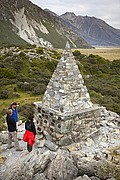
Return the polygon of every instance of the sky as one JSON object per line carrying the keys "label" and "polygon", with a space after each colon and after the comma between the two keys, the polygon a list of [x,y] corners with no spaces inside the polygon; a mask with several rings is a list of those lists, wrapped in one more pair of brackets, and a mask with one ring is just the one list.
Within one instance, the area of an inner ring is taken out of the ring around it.
{"label": "sky", "polygon": [[63,14],[66,12],[73,12],[77,15],[95,17],[103,20],[108,24],[115,28],[120,29],[120,0],[29,0],[33,3],[37,5],[43,9],[47,8],[48,9],[59,15]]}

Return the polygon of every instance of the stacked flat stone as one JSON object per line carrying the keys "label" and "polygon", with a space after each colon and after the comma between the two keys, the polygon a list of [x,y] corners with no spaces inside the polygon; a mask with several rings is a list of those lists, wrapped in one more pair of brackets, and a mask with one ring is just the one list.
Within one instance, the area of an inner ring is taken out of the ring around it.
{"label": "stacked flat stone", "polygon": [[67,43],[61,59],[58,64],[48,85],[45,93],[43,97],[42,102],[36,102],[35,115],[37,121],[38,131],[39,133],[43,129],[52,135],[54,141],[59,145],[63,146],[67,143],[68,144],[79,141],[88,137],[92,133],[96,130],[100,122],[100,116],[101,110],[97,105],[93,105],[90,99],[89,94],[85,85],[81,74],[76,63],[73,55],[71,51],[68,43]]}
{"label": "stacked flat stone", "polygon": [[66,47],[63,53],[63,55],[57,66],[57,67],[48,85],[45,93],[43,97],[42,103],[42,107],[45,108],[54,110],[64,114],[68,113],[72,113],[73,115],[76,111],[80,111],[80,110],[92,107],[92,104],[90,100],[89,94],[85,85],[81,74],[76,63],[73,55],[70,49],[68,42],[67,41]]}

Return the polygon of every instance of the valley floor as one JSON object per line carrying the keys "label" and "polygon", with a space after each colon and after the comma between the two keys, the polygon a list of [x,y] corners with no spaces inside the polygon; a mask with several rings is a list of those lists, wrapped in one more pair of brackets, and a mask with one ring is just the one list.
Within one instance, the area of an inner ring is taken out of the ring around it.
{"label": "valley floor", "polygon": [[91,54],[98,55],[102,57],[111,61],[116,60],[120,60],[120,48],[110,47],[111,48],[104,47],[106,48],[100,47],[98,47],[94,49],[80,49],[80,52],[83,54],[87,55]]}

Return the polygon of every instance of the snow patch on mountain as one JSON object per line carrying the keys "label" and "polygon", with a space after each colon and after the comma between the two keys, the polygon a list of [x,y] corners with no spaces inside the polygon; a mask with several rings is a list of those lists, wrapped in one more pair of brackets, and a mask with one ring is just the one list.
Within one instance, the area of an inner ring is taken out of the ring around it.
{"label": "snow patch on mountain", "polygon": [[23,8],[16,12],[14,12],[14,18],[15,20],[10,19],[10,21],[17,29],[17,35],[19,36],[26,41],[31,44],[36,44],[37,46],[41,45],[50,47],[53,45],[50,42],[46,41],[42,38],[39,38],[36,33],[34,29],[34,28],[42,32],[43,33],[47,34],[49,33],[45,26],[40,22],[40,24],[33,20],[30,21],[26,16],[24,12],[24,6]]}

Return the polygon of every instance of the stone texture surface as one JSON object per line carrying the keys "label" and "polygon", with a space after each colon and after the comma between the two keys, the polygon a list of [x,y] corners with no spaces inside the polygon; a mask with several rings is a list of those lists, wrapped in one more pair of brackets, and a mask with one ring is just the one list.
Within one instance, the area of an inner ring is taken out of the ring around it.
{"label": "stone texture surface", "polygon": [[57,66],[56,70],[54,72],[50,81],[48,85],[45,93],[43,97],[42,103],[42,107],[45,108],[52,109],[55,111],[63,113],[69,112],[73,113],[76,111],[87,108],[92,107],[92,104],[90,100],[89,94],[85,85],[81,74],[76,63],[73,55],[70,49],[67,45],[63,53],[63,55]]}
{"label": "stone texture surface", "polygon": [[[38,134],[39,132],[39,128],[41,132],[41,129],[43,126],[45,134],[48,140],[56,142],[58,145],[63,146],[70,144],[74,142],[78,142],[82,140],[87,138],[91,134],[97,130],[99,125],[100,125],[101,119],[101,112],[104,108],[103,107],[99,107],[95,105],[94,105],[90,108],[85,109],[77,112],[74,112],[74,114],[70,113],[62,114],[61,112],[61,115],[56,112],[52,112],[51,110],[47,110],[43,108],[41,103],[37,102],[39,103],[36,103],[35,117],[37,122],[38,130]],[[59,137],[58,135],[59,133]]]}
{"label": "stone texture surface", "polygon": [[58,151],[58,152],[55,159],[52,161],[48,170],[48,174],[47,175],[48,179],[52,180],[54,177],[54,179],[65,180],[71,180],[75,177],[77,177],[78,170],[73,161],[71,157],[69,157],[69,154],[63,151]]}
{"label": "stone texture surface", "polygon": [[89,176],[90,177],[91,176],[95,176],[96,172],[97,172],[98,166],[99,163],[96,161],[94,160],[90,161],[92,160],[88,161],[84,156],[83,158],[81,158],[77,161],[78,173],[79,176],[83,176],[85,174]]}
{"label": "stone texture surface", "polygon": [[52,156],[54,156],[55,155],[50,153],[52,152],[48,151],[44,152],[43,154],[39,151],[32,151],[32,152],[25,155],[21,157],[18,161],[13,164],[12,165],[5,173],[3,179],[6,180],[29,180],[27,179],[32,180],[34,176],[35,179],[36,178],[35,175],[39,173],[40,174],[45,170],[47,166],[51,161]]}
{"label": "stone texture surface", "polygon": [[53,151],[57,151],[58,147],[57,145],[52,142],[48,140],[45,140],[44,146],[48,148],[49,150]]}
{"label": "stone texture surface", "polygon": [[65,149],[58,149],[58,151],[57,152],[53,152],[46,149],[37,149],[33,151],[30,153],[23,154],[10,166],[8,166],[2,178],[2,180],[38,180],[43,180],[41,179],[48,180],[55,180],[53,179],[60,180],[87,180],[91,179],[95,180],[104,179],[114,179],[116,175],[115,165],[111,164],[113,163],[108,162],[104,159],[100,160],[96,160],[91,158],[85,157],[74,158],[72,154],[68,151]]}
{"label": "stone texture surface", "polygon": [[[38,128],[38,132],[40,132],[43,126],[45,131],[49,131],[49,133],[52,137],[52,141],[56,142],[58,145],[63,146],[70,144],[74,142],[78,142],[86,138],[88,133],[89,134],[95,131],[100,123],[101,119],[101,107],[92,104],[87,88],[84,83],[84,81],[80,72],[77,65],[71,50],[69,44],[67,43],[61,59],[58,64],[56,69],[53,74],[48,85],[42,100],[42,102],[36,102],[35,105],[36,106],[35,113]],[[61,134],[61,139],[55,134]]]}
{"label": "stone texture surface", "polygon": [[33,178],[33,180],[48,180],[43,173],[39,174],[40,173],[36,174],[35,175]]}
{"label": "stone texture surface", "polygon": [[82,176],[80,176],[73,180],[91,180],[91,178],[90,178],[86,175]]}
{"label": "stone texture surface", "polygon": [[23,156],[15,163],[10,167],[7,170],[4,175],[4,180],[28,180],[46,179],[53,180],[54,178],[57,180],[71,180],[75,177],[77,177],[77,174],[78,170],[73,161],[72,156],[70,156],[68,151],[63,150],[59,150],[55,153],[54,153],[50,151],[46,151],[42,153],[41,152],[37,150]]}
{"label": "stone texture surface", "polygon": [[[95,180],[104,179],[115,179],[116,174],[115,167],[120,168],[119,154],[120,148],[120,125],[119,123],[120,117],[115,113],[107,111],[104,107],[101,112],[101,120],[96,127],[95,131],[91,133],[89,132],[87,133],[86,138],[81,140],[77,142],[71,142],[71,137],[73,141],[72,131],[69,135],[54,132],[51,135],[49,130],[44,132],[44,129],[42,134],[38,135],[37,141],[38,145],[34,145],[32,153],[28,153],[26,150],[26,144],[21,140],[24,132],[24,123],[19,128],[18,134],[20,141],[20,145],[24,150],[23,152],[19,152],[15,151],[15,148],[10,149],[6,149],[7,144],[1,144],[1,157],[5,158],[5,160],[1,166],[0,171],[0,178],[6,180],[11,180],[18,179],[16,180],[32,179],[36,180],[40,178],[49,180],[49,176],[54,179],[54,175],[56,178],[56,180],[67,178],[72,178],[73,173],[77,174],[74,179],[78,178],[80,179],[86,178],[85,174],[91,179]],[[58,142],[62,142],[63,146],[62,147],[57,145]],[[71,144],[67,143],[69,139]],[[48,143],[45,146],[45,140]],[[53,141],[56,136],[56,141]],[[4,172],[4,178],[2,177]],[[119,173],[117,176],[120,177]],[[71,172],[69,175],[69,170]],[[113,164],[109,163],[112,162]]]}

